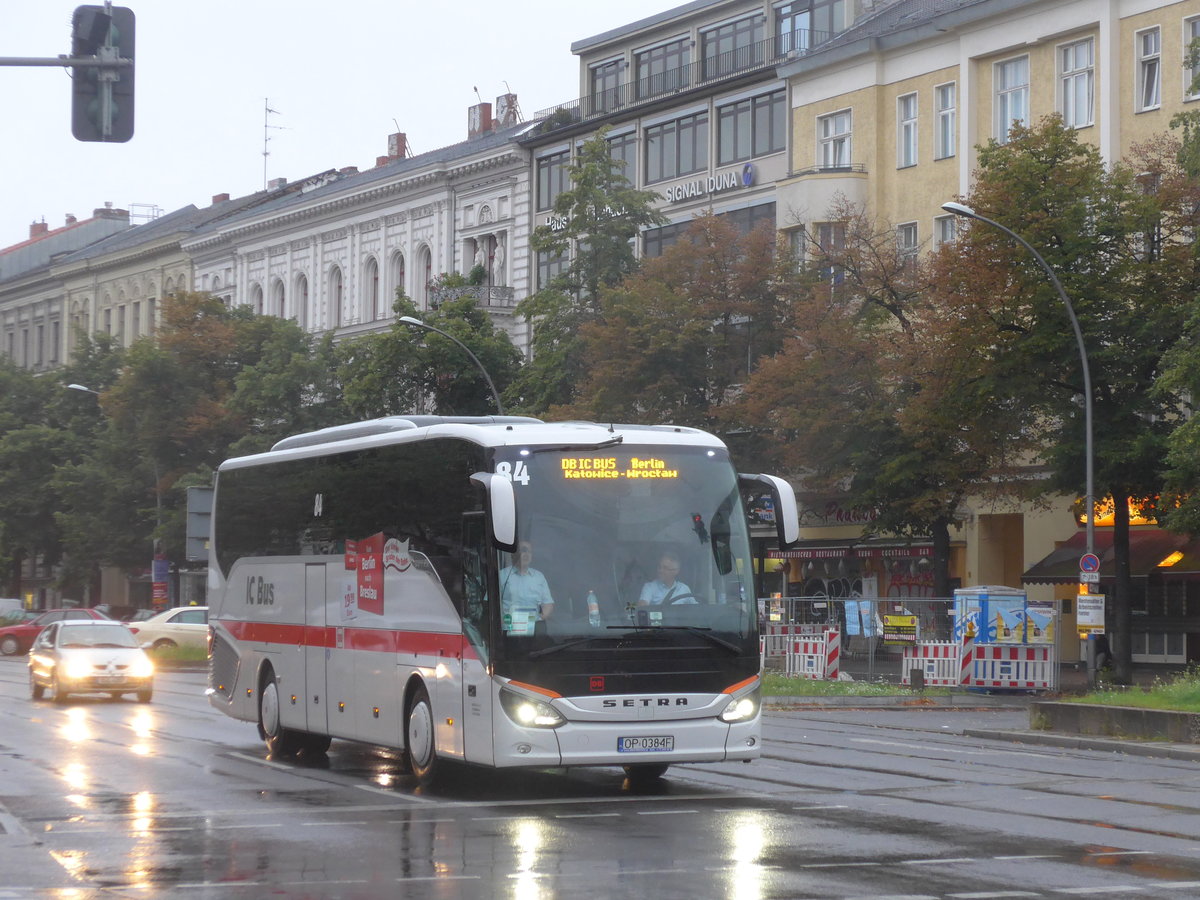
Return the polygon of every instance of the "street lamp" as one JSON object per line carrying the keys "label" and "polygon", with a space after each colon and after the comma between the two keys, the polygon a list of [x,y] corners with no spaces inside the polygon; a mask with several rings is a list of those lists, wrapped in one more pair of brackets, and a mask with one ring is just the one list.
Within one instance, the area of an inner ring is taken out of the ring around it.
{"label": "street lamp", "polygon": [[92,394],[98,397],[100,396],[99,392],[77,383],[72,383],[65,386],[69,389]]}
{"label": "street lamp", "polygon": [[979,221],[997,228],[1010,236],[1026,249],[1037,261],[1046,273],[1059,295],[1067,311],[1075,336],[1080,356],[1082,369],[1085,419],[1086,491],[1085,502],[1087,554],[1095,554],[1094,531],[1094,458],[1093,435],[1093,400],[1089,364],[1081,329],[1072,305],[1060,281],[1043,257],[1022,237],[1007,227],[978,213],[970,207],[956,202],[942,203],[942,209],[959,216]]}
{"label": "street lamp", "polygon": [[397,320],[408,325],[425,329],[438,333],[458,345],[469,357],[482,374],[490,389],[499,415],[504,415],[500,398],[496,388],[487,370],[476,356],[462,341],[442,330],[410,316],[402,316]]}

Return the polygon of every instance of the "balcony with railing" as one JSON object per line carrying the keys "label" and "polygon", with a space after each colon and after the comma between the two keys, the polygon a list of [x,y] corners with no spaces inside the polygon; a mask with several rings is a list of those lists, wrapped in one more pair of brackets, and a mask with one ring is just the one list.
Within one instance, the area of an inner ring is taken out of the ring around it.
{"label": "balcony with railing", "polygon": [[428,297],[431,308],[438,308],[442,303],[449,302],[468,296],[474,297],[477,307],[489,309],[512,309],[515,305],[515,289],[510,286],[469,285],[450,287],[431,282],[427,286]]}
{"label": "balcony with railing", "polygon": [[537,112],[534,117],[545,120],[539,128],[539,133],[545,134],[653,103],[689,91],[712,88],[726,81],[732,81],[755,72],[772,68],[810,52],[833,37],[834,33],[806,30],[792,32],[716,54],[711,54],[691,64],[657,73],[584,96]]}

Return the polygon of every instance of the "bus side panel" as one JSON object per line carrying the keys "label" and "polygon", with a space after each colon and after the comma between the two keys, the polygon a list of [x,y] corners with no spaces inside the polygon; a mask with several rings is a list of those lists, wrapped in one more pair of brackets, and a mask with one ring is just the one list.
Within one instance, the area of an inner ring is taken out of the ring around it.
{"label": "bus side panel", "polygon": [[305,566],[305,596],[306,624],[304,645],[305,667],[305,681],[304,702],[307,712],[306,731],[316,734],[327,734],[329,728],[326,689],[326,657],[328,652],[325,639],[327,616],[327,599],[326,568],[325,564],[313,564]]}

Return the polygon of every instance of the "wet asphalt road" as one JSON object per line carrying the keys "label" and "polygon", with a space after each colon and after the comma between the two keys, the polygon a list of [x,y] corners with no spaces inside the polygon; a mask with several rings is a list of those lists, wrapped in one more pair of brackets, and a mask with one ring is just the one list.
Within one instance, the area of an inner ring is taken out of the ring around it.
{"label": "wet asphalt road", "polygon": [[315,763],[268,761],[252,726],[222,717],[203,699],[204,673],[162,673],[152,704],[77,697],[62,705],[30,701],[22,662],[0,658],[0,898],[263,898],[673,898],[825,898],[1200,897],[1200,776],[1194,763],[1091,750],[1070,750],[963,737],[963,729],[1020,729],[1026,726],[1026,710],[773,710],[766,721],[767,756],[754,764],[679,766],[653,791],[636,793],[615,769],[519,773],[459,769],[452,784],[423,795],[402,772],[394,754],[339,741]]}

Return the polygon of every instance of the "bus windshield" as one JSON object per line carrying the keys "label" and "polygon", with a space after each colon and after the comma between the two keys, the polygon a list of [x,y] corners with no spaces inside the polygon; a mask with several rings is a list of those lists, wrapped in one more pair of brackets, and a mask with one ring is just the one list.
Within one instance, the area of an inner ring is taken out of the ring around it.
{"label": "bus windshield", "polygon": [[518,552],[498,552],[499,654],[510,660],[613,652],[624,646],[654,645],[656,652],[701,650],[708,656],[744,657],[758,652],[749,536],[733,467],[724,448],[684,446],[617,446],[594,449],[533,448],[497,451],[496,472],[511,477],[517,500]]}

